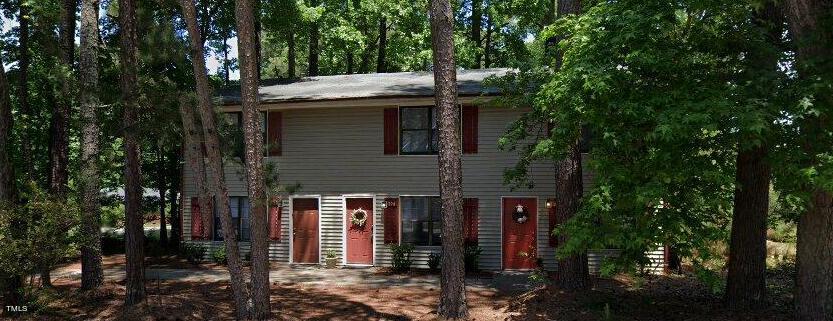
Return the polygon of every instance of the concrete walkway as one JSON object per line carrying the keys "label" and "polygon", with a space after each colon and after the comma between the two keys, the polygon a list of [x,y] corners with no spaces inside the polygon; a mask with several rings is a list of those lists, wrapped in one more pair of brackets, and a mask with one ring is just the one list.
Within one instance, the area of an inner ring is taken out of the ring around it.
{"label": "concrete walkway", "polygon": [[[425,288],[438,288],[440,284],[438,275],[393,275],[379,272],[378,268],[371,267],[363,268],[345,268],[327,269],[317,265],[305,265],[273,264],[270,274],[271,282],[286,286],[299,285],[318,287],[347,287],[360,286],[373,288],[399,286],[413,286]],[[475,289],[492,290],[511,293],[528,290],[534,286],[528,279],[529,273],[513,272],[506,272],[484,277],[469,277],[466,281],[468,286]],[[189,269],[155,268],[145,268],[146,280],[163,280],[192,281],[212,282],[229,280],[229,275],[227,270],[219,268],[205,269]],[[126,277],[123,266],[106,267],[103,272],[106,280],[121,281]],[[61,278],[80,279],[80,270],[73,269],[53,273],[53,278]]]}

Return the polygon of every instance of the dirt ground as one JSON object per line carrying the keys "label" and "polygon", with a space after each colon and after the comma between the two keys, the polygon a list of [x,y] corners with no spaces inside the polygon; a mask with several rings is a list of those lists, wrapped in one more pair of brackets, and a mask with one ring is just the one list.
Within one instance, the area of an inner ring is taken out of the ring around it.
{"label": "dirt ground", "polygon": [[[761,309],[743,312],[730,312],[721,304],[721,298],[691,275],[676,275],[636,279],[622,275],[612,279],[594,279],[592,290],[572,294],[544,285],[527,292],[504,293],[479,287],[471,287],[467,293],[471,320],[578,320],[791,320],[791,281],[794,269],[768,273],[769,304]],[[148,281],[146,302],[127,312],[122,305],[124,293],[124,283],[108,281],[102,289],[94,293],[79,293],[80,280],[72,278],[55,279],[55,289],[47,291],[46,305],[36,312],[22,315],[24,320],[229,320],[234,318],[228,281],[204,282],[165,280]],[[435,310],[440,288],[413,286],[372,287],[366,286],[327,286],[298,283],[277,282],[272,285],[272,301],[273,315],[276,320],[435,320]],[[187,264],[169,258],[149,263],[156,266],[189,268]],[[123,265],[123,256],[116,255],[104,257],[105,268]],[[191,269],[217,269],[222,267],[210,264]],[[69,269],[75,268],[75,263],[63,267]]]}

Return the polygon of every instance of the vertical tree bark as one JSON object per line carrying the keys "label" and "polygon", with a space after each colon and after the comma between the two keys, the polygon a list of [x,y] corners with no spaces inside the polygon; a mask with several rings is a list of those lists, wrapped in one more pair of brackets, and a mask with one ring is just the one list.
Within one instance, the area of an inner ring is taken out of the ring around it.
{"label": "vertical tree bark", "polygon": [[123,107],[123,122],[125,158],[125,209],[126,223],[125,227],[126,273],[126,287],[125,304],[129,306],[137,304],[143,301],[145,297],[144,274],[144,241],[143,218],[141,207],[142,192],[141,181],[141,168],[138,126],[140,126],[138,114],[138,57],[136,15],[136,0],[122,0],[119,4],[119,15],[121,50],[121,100]]}
{"label": "vertical tree bark", "polygon": [[[195,188],[198,194],[200,209],[213,209],[212,204],[213,192],[208,188],[204,156],[202,152],[202,145],[205,144],[201,134],[196,125],[192,102],[190,97],[182,96],[179,103],[180,113],[183,125],[185,160],[189,167],[193,172],[193,180]],[[212,226],[212,215],[202,215],[201,217],[203,230],[196,237],[192,235],[192,238],[201,238],[206,239],[211,237],[211,233],[208,227]]]}
{"label": "vertical tree bark", "polygon": [[[570,147],[568,153],[565,158],[556,161],[556,175],[555,179],[556,191],[555,196],[556,200],[555,209],[556,220],[561,225],[574,217],[578,211],[583,192],[581,155],[579,145],[579,139],[576,139]],[[586,289],[590,286],[587,256],[586,253],[582,252],[558,258],[558,268],[556,276],[556,283],[561,289],[574,290]],[[559,17],[571,14],[577,14],[581,12],[581,5],[579,0],[557,0],[557,13]],[[561,247],[569,241],[570,236],[562,232],[558,237],[558,243]],[[557,67],[560,67],[560,63],[563,53],[556,52]]]}
{"label": "vertical tree bark", "polygon": [[287,34],[288,51],[287,56],[287,63],[288,67],[287,72],[289,79],[294,79],[296,76],[296,51],[295,38],[295,34],[294,30],[289,30]]}
{"label": "vertical tree bark", "polygon": [[[353,50],[347,45],[346,54],[346,74],[353,74],[354,72],[355,59]],[[351,0],[345,0],[345,9],[346,15],[351,21],[353,18],[351,14],[351,7],[353,7],[353,4]]]}
{"label": "vertical tree bark", "polygon": [[486,39],[484,49],[484,68],[491,68],[491,59],[492,43],[493,23],[491,18],[489,16],[486,29],[487,27]]}
{"label": "vertical tree bark", "polygon": [[456,65],[454,55],[453,30],[453,11],[449,0],[432,0],[430,6],[430,20],[434,67],[435,103],[438,112],[439,140],[439,155],[438,160],[442,209],[442,227],[441,290],[437,313],[441,318],[454,319],[463,319],[468,316],[465,283],[463,231],[462,222],[462,174],[460,128],[460,111],[457,99]]}
{"label": "vertical tree bark", "polygon": [[0,203],[12,203],[16,202],[17,195],[15,177],[11,155],[11,136],[13,124],[13,117],[11,110],[10,89],[7,80],[2,59],[0,57]]}
{"label": "vertical tree bark", "polygon": [[[30,9],[28,4],[23,1],[19,1],[19,59],[18,63],[19,77],[18,99],[20,112],[26,117],[30,117],[32,113],[29,101],[28,74],[30,63],[29,41],[30,29],[29,25],[30,21]],[[33,155],[32,144],[24,143],[30,141],[26,130],[22,130],[20,134],[23,143],[21,147],[23,150],[23,161],[27,169],[25,174],[30,181],[34,179]]]}
{"label": "vertical tree bark", "polygon": [[159,239],[162,246],[168,246],[168,240],[166,216],[166,209],[167,203],[166,199],[167,185],[165,177],[167,176],[163,150],[163,147],[160,141],[157,152],[157,187],[159,195],[159,199],[160,229],[159,233],[160,239]]}
{"label": "vertical tree bark", "polygon": [[100,129],[98,123],[97,110],[99,106],[98,89],[98,80],[99,72],[98,63],[99,29],[98,18],[99,0],[82,0],[81,9],[81,23],[79,57],[79,79],[81,108],[80,113],[82,127],[79,185],[82,207],[82,213],[81,222],[82,234],[88,237],[81,246],[82,264],[82,283],[81,288],[87,290],[97,288],[103,283],[102,269],[100,229],[101,225],[99,192],[100,178],[98,165]]}
{"label": "vertical tree bark", "polygon": [[[317,21],[315,21],[310,24],[309,29],[309,39],[308,62],[308,76],[318,76],[319,72],[319,38],[320,36],[319,25]],[[310,2],[312,7],[318,6],[318,2],[314,0]]]}
{"label": "vertical tree bark", "polygon": [[[731,229],[730,249],[725,297],[727,305],[732,309],[742,309],[760,307],[765,304],[766,290],[766,240],[767,216],[769,209],[769,188],[771,177],[771,166],[768,162],[769,146],[765,144],[749,148],[742,146],[742,142],[756,140],[765,141],[766,137],[758,133],[744,132],[738,144],[738,152],[736,164],[736,187],[734,197],[733,217]],[[755,13],[755,23],[771,44],[775,47],[780,40],[783,30],[783,14],[773,2],[768,2],[762,9]],[[749,53],[750,73],[768,72],[777,73],[779,56],[775,50],[755,50]],[[766,89],[761,93],[764,99],[772,92]],[[771,123],[775,120],[769,119],[764,123]],[[757,77],[766,81],[767,77]]]}
{"label": "vertical tree bark", "polygon": [[766,262],[766,239],[767,217],[769,201],[770,166],[765,159],[768,153],[768,147],[763,145],[747,150],[740,150],[737,155],[736,184],[730,246],[730,253],[726,289],[726,300],[729,307],[733,309],[741,309],[759,306],[764,303],[766,292],[765,278]]}
{"label": "vertical tree bark", "polygon": [[230,68],[231,63],[229,57],[229,53],[228,36],[228,32],[224,33],[223,46],[223,65],[225,74],[224,75],[224,86],[228,86],[230,82],[230,72],[231,66]]}
{"label": "vertical tree bark", "polygon": [[252,270],[251,279],[252,299],[254,303],[253,319],[260,320],[266,320],[270,318],[270,295],[268,249],[268,229],[266,196],[264,191],[263,158],[264,153],[260,114],[258,107],[258,94],[257,61],[252,57],[257,57],[253,22],[254,6],[251,0],[236,0],[236,16],[241,79],[241,96],[243,111],[243,127],[245,146],[245,158],[248,193],[250,203],[251,249]]}
{"label": "vertical tree bark", "polygon": [[217,132],[209,80],[206,72],[204,56],[200,33],[197,26],[196,11],[193,0],[181,0],[180,4],[183,10],[183,14],[191,41],[190,42],[199,106],[199,112],[203,128],[208,164],[209,189],[216,193],[218,210],[220,214],[220,220],[227,256],[227,262],[236,311],[237,320],[247,320],[249,315],[249,295],[243,273],[236,234],[230,212],[228,192],[226,187],[219,144],[219,137]]}
{"label": "vertical tree bark", "polygon": [[377,55],[377,73],[386,73],[386,55],[387,33],[387,22],[386,17],[383,16],[379,21],[378,31],[379,33],[379,45]]}
{"label": "vertical tree bark", "polygon": [[[76,0],[63,0],[61,9],[60,40],[61,51],[60,56],[60,61],[63,68],[61,90],[61,94],[54,106],[51,122],[51,130],[49,151],[50,157],[50,171],[48,176],[50,193],[61,200],[66,200],[68,186],[69,134],[70,107],[72,103],[72,87],[70,74],[72,73],[74,60],[75,14],[77,4]],[[50,273],[51,265],[42,267],[41,276],[41,285],[46,286],[51,286],[51,278]]]}
{"label": "vertical tree bark", "polygon": [[[806,186],[811,195],[810,203],[798,222],[797,264],[796,319],[801,321],[810,320],[833,320],[833,193],[818,186]],[[828,82],[833,81],[833,0],[787,0],[786,4],[787,8],[787,17],[792,37],[797,42],[797,69],[801,78]],[[823,112],[818,116],[805,118],[801,124],[804,139],[802,148],[810,155],[829,150],[830,144],[818,145],[832,126],[830,118],[833,107],[833,94],[829,90],[818,92],[814,104]],[[813,157],[806,166],[814,166],[820,161]]]}
{"label": "vertical tree bark", "polygon": [[169,185],[170,195],[169,200],[171,211],[170,217],[171,233],[169,241],[169,248],[178,249],[180,245],[182,228],[181,225],[181,214],[178,199],[181,190],[182,178],[182,168],[180,164],[181,154],[180,150],[175,149],[168,158],[169,164],[169,168],[172,169],[171,178],[169,181]]}
{"label": "vertical tree bark", "polygon": [[483,0],[471,0],[471,34],[470,32],[471,39],[478,51],[476,51],[475,56],[475,61],[471,68],[475,69],[479,69],[481,67],[481,63],[482,55],[480,51],[481,43],[481,34],[483,14]]}
{"label": "vertical tree bark", "polygon": [[[29,5],[23,1],[19,1],[19,51],[19,86],[18,90],[19,98],[19,107],[21,119],[24,124],[29,122],[32,115],[32,110],[29,101],[28,74],[30,63],[29,41],[30,29]],[[23,165],[23,174],[27,183],[35,180],[35,173],[33,157],[33,144],[26,143],[31,141],[28,130],[24,129],[19,133],[22,144],[20,145]]]}

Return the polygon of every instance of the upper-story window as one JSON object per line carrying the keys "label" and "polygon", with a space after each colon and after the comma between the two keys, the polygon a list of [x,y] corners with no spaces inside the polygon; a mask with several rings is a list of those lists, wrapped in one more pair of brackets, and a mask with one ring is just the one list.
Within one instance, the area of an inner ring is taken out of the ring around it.
{"label": "upper-story window", "polygon": [[436,112],[434,107],[400,107],[400,154],[437,154],[438,150],[438,133]]}

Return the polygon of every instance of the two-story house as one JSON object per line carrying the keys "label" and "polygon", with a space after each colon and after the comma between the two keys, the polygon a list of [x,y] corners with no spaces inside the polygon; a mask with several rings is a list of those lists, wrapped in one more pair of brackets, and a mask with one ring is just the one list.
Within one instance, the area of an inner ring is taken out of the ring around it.
{"label": "two-story house", "polygon": [[[260,93],[266,142],[269,146],[265,160],[277,167],[281,184],[300,184],[300,188],[269,209],[270,227],[270,258],[278,262],[320,264],[327,252],[334,251],[343,265],[386,266],[392,261],[388,244],[412,243],[415,247],[412,258],[417,266],[426,266],[429,254],[440,251],[441,241],[437,148],[437,123],[433,93],[433,75],[427,71],[402,73],[341,75],[306,78],[294,82],[261,86]],[[499,150],[498,140],[523,111],[509,108],[486,107],[482,102],[498,92],[480,85],[483,79],[506,70],[487,69],[458,71],[459,102],[462,106],[462,148],[465,236],[467,243],[481,246],[480,268],[491,270],[534,268],[540,257],[545,268],[555,268],[553,222],[554,164],[546,161],[537,162],[529,169],[534,188],[512,191],[503,181],[504,170],[516,164],[517,152]],[[216,211],[200,209],[192,181],[193,172],[186,167],[183,184],[183,240],[201,242],[210,247],[221,246],[219,224],[205,228],[194,218],[203,215],[216,215]],[[249,251],[249,207],[242,165],[232,162],[225,165],[226,181],[242,250]],[[239,94],[229,93],[222,97],[225,119],[233,124],[240,122]],[[595,269],[600,254],[591,253],[591,270]],[[662,262],[662,252],[651,253],[658,267]],[[207,229],[207,237],[200,237],[196,231]],[[585,174],[585,185],[590,185],[590,176]]]}

